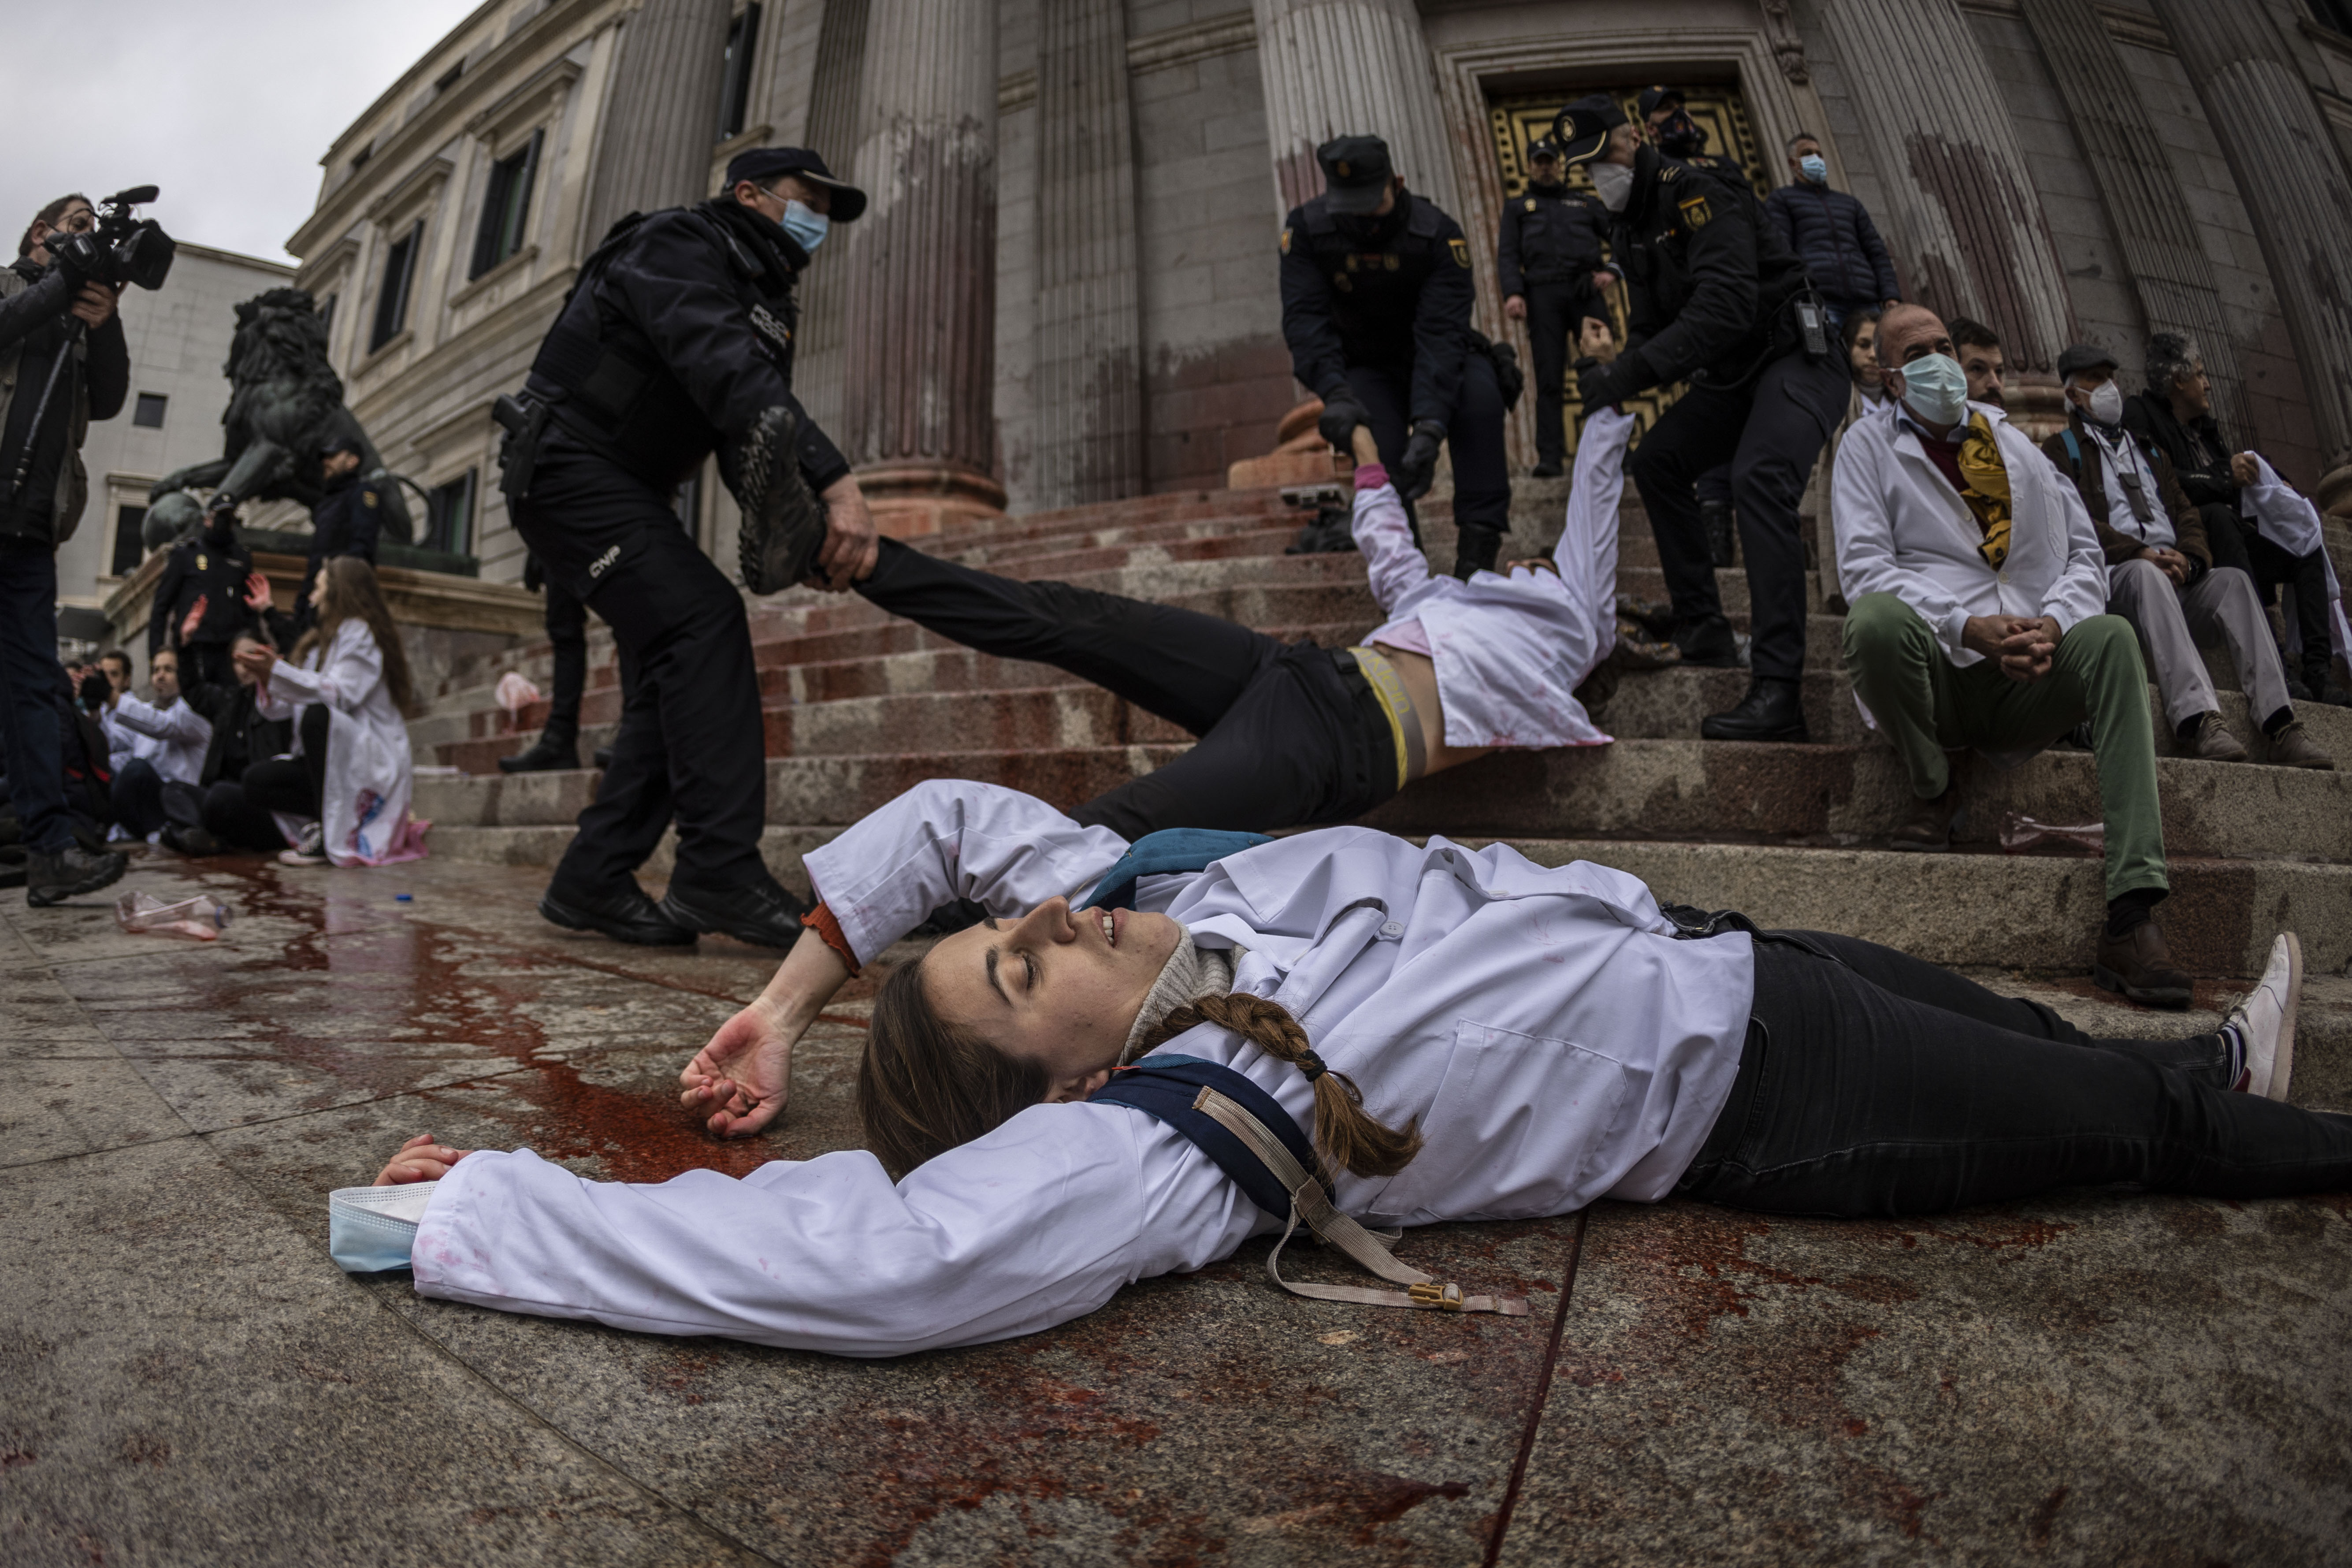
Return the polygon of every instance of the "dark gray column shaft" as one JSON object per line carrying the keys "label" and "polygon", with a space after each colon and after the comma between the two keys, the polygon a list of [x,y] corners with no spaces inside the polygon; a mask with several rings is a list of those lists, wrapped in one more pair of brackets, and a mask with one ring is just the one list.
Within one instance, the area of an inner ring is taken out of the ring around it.
{"label": "dark gray column shaft", "polygon": [[601,121],[588,205],[587,243],[591,246],[621,216],[705,199],[720,106],[730,0],[646,0],[623,23],[614,79]]}

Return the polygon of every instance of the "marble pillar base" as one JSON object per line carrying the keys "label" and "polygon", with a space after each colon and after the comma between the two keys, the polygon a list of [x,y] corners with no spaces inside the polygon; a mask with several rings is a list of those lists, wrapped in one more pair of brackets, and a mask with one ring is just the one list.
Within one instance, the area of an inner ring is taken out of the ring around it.
{"label": "marble pillar base", "polygon": [[1002,485],[986,476],[943,464],[894,463],[861,468],[855,475],[881,534],[905,540],[935,533],[953,523],[1003,517],[1007,496]]}
{"label": "marble pillar base", "polygon": [[2323,475],[2318,483],[2315,498],[2319,510],[2326,513],[2352,516],[2352,464],[2334,468]]}
{"label": "marble pillar base", "polygon": [[2004,405],[2011,423],[2039,444],[2068,425],[2069,407],[2063,393],[2053,377],[2044,378],[2027,373],[2006,381]]}

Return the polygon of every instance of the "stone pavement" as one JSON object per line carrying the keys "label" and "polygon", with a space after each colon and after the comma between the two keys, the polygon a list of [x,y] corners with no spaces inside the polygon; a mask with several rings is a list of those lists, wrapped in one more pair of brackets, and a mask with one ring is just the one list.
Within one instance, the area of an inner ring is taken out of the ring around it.
{"label": "stone pavement", "polygon": [[[1454,1319],[1300,1303],[1263,1283],[1263,1242],[1195,1276],[1150,1281],[1065,1329],[997,1345],[869,1363],[492,1313],[415,1299],[404,1275],[346,1278],[325,1255],[325,1193],[366,1180],[404,1135],[538,1150],[584,1173],[636,1181],[854,1146],[851,1089],[865,1005],[854,988],[800,1049],[793,1107],[775,1131],[743,1145],[704,1139],[670,1099],[677,1067],[770,973],[769,955],[717,940],[692,952],[636,952],[545,926],[532,912],[540,872],[440,859],[364,873],[149,856],[122,886],[214,890],[239,912],[215,946],[118,934],[107,896],[45,911],[0,903],[0,1560],[45,1563],[1481,1563],[2013,1562],[2254,1564],[2352,1560],[2352,1198],[2243,1205],[2092,1193],[1904,1226],[1775,1221],[1694,1205],[1599,1205],[1585,1216],[1418,1231],[1406,1245],[1419,1265],[1533,1299],[1528,1320]],[[2210,1017],[2159,1018],[2038,989],[2090,1026],[2192,1030]],[[2340,1039],[2352,982],[2321,977],[2309,1000],[2323,1032]],[[2335,1047],[2314,1062],[2318,1103],[2352,1105]]]}

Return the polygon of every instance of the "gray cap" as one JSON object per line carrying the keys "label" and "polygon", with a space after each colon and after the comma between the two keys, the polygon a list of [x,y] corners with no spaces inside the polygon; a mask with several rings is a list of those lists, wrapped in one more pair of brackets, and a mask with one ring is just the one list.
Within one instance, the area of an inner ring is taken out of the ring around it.
{"label": "gray cap", "polygon": [[2084,370],[2103,369],[2113,373],[2119,364],[2114,354],[2095,345],[2084,343],[2078,343],[2066,347],[2060,355],[2057,363],[2057,372],[2062,382]]}

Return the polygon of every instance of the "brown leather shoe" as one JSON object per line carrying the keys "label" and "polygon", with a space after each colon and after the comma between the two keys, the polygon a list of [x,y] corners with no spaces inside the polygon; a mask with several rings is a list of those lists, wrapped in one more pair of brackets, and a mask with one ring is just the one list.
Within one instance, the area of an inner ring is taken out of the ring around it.
{"label": "brown leather shoe", "polygon": [[1938,796],[1928,799],[1914,798],[1910,811],[1889,836],[1889,847],[1896,850],[1920,852],[1941,852],[1949,850],[1952,826],[1959,806],[1959,787],[1956,777]]}
{"label": "brown leather shoe", "polygon": [[2332,757],[2312,740],[2301,721],[2293,721],[2270,738],[2268,762],[2273,765],[2332,771],[2335,766]]}
{"label": "brown leather shoe", "polygon": [[2108,936],[2102,927],[2094,963],[2094,980],[2098,986],[2145,1005],[2177,1010],[2186,1009],[2191,1002],[2191,979],[2173,964],[2157,922],[2151,918],[2120,937]]}
{"label": "brown leather shoe", "polygon": [[2242,762],[2247,760],[2248,752],[2244,745],[2229,731],[2218,711],[2208,711],[2191,721],[2189,732],[2183,738],[2192,755],[2201,760],[2222,762]]}

